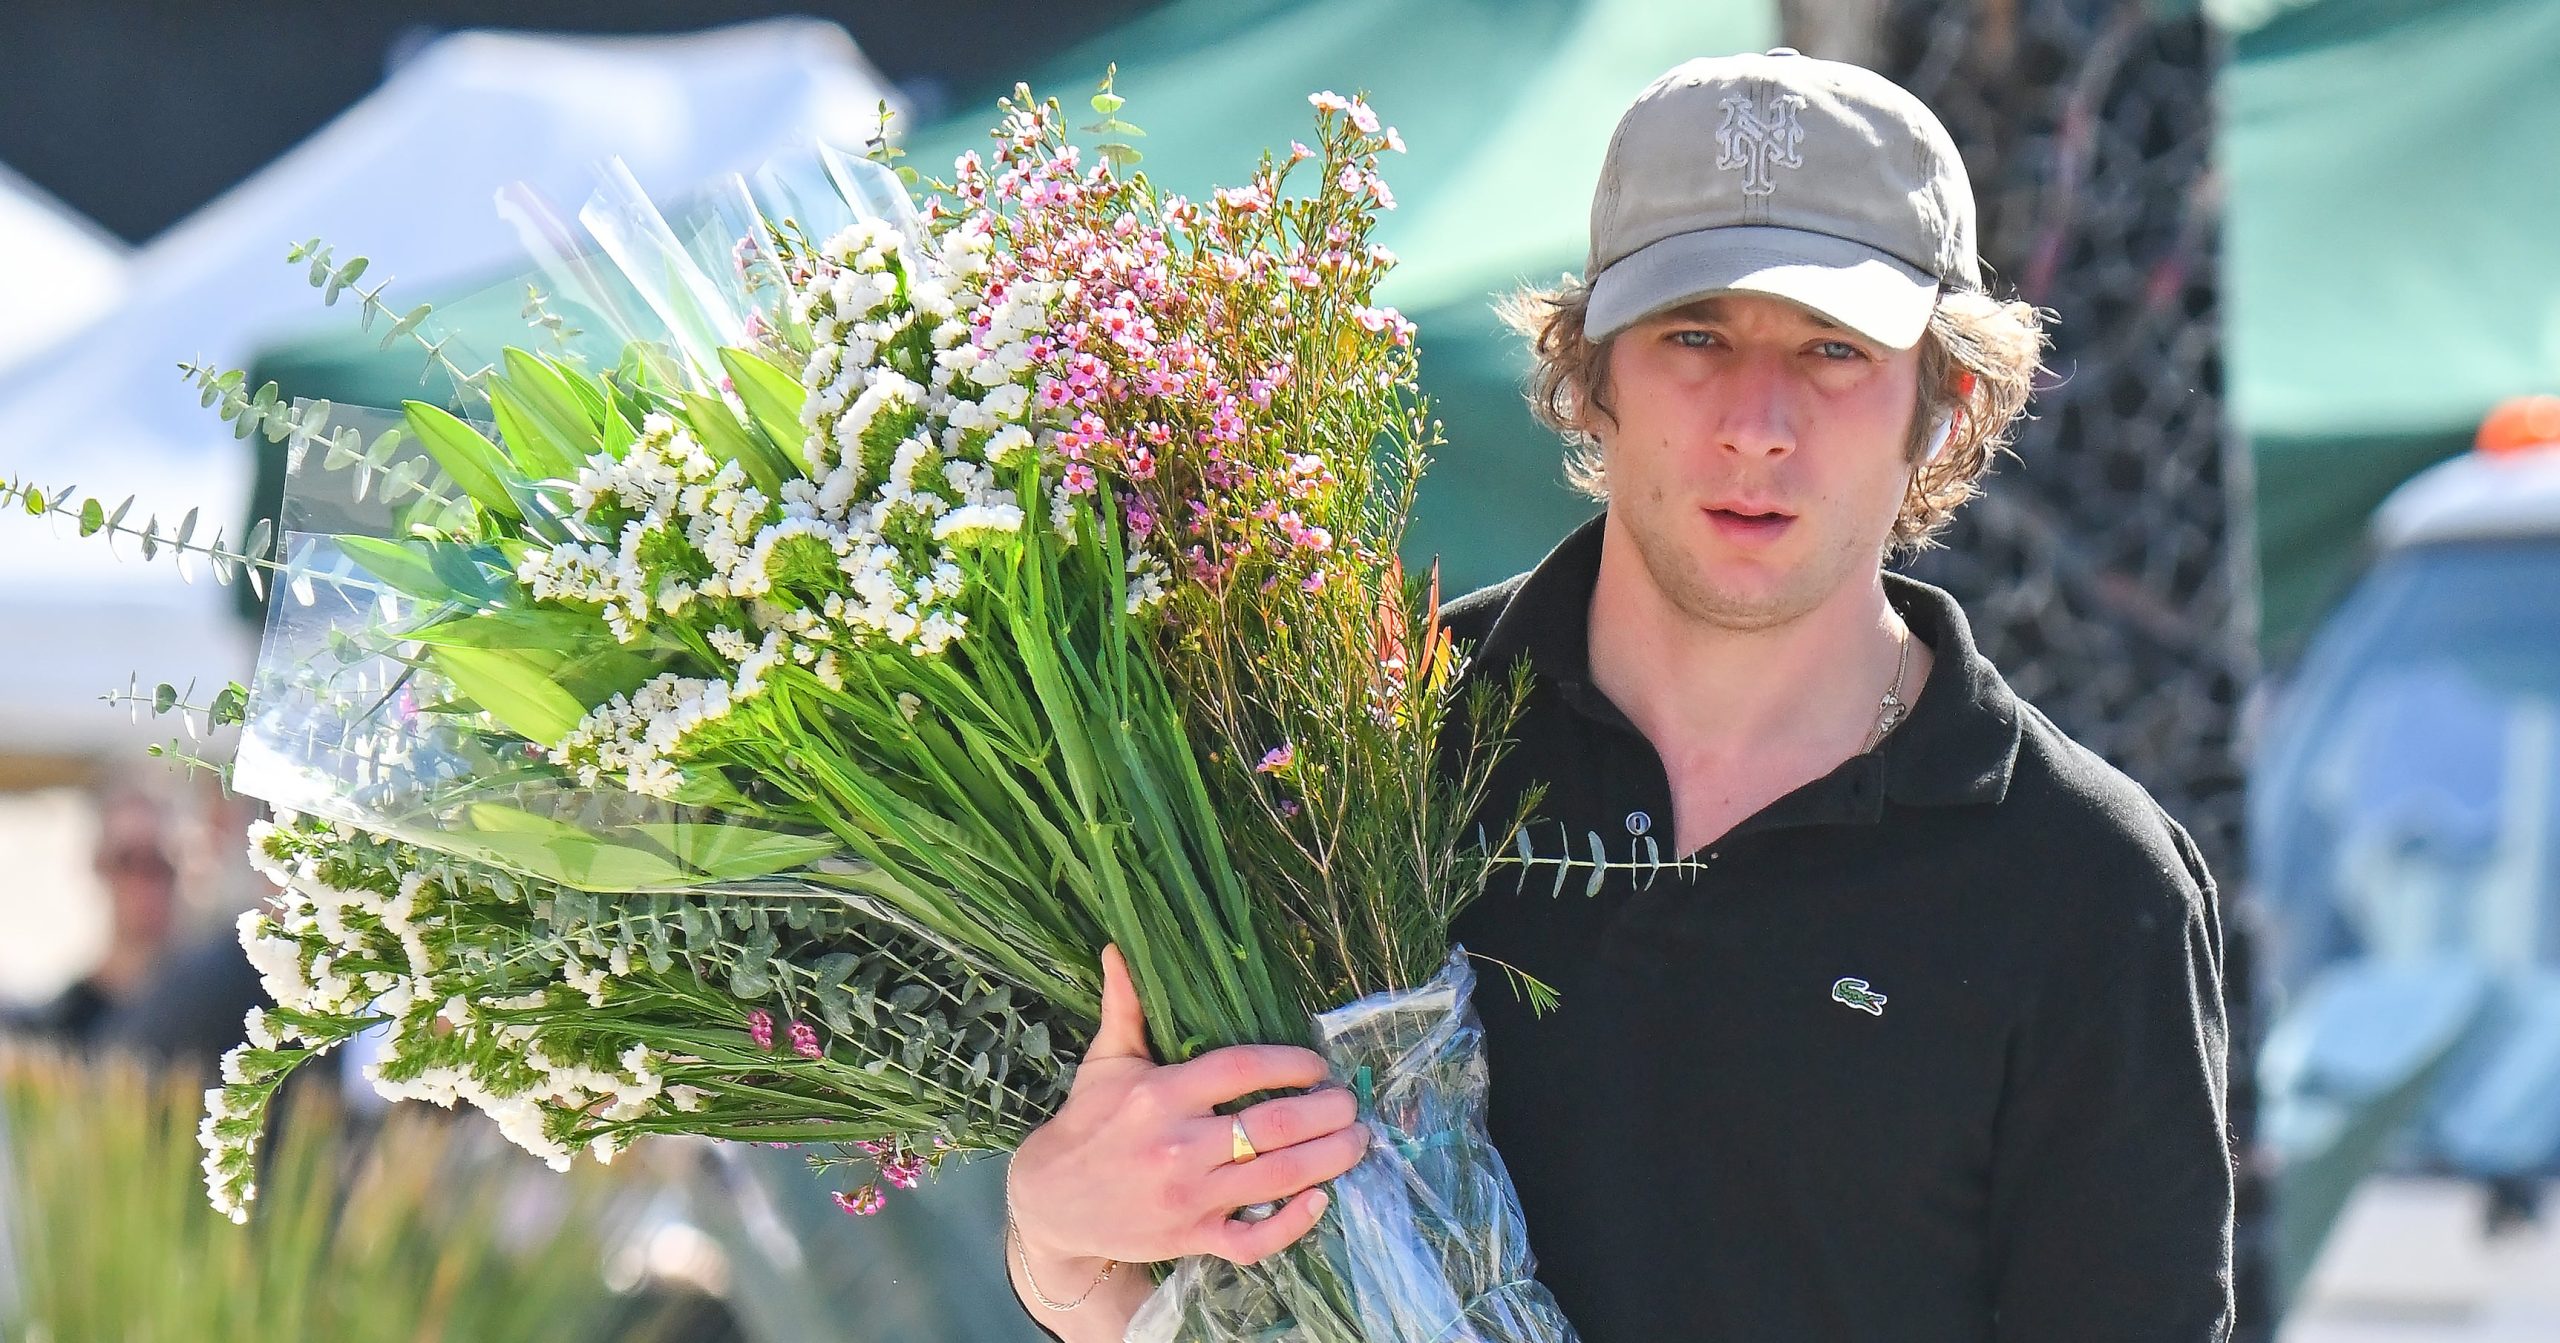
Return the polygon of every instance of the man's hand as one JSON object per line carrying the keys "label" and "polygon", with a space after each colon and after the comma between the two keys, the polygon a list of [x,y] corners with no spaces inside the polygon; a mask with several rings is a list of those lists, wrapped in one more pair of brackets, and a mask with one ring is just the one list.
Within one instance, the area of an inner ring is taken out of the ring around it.
{"label": "man's hand", "polygon": [[[1277,1252],[1312,1230],[1329,1199],[1317,1186],[1350,1170],[1366,1152],[1368,1136],[1349,1093],[1335,1086],[1262,1102],[1240,1112],[1256,1158],[1234,1160],[1233,1120],[1216,1107],[1257,1092],[1315,1087],[1328,1076],[1323,1058],[1307,1049],[1279,1046],[1234,1046],[1170,1067],[1152,1062],[1140,1003],[1123,959],[1115,947],[1104,950],[1101,1028],[1058,1115],[1025,1138],[1012,1162],[1011,1191],[1018,1232],[1041,1290],[1071,1300],[1111,1259],[1134,1265],[1203,1254],[1249,1264]],[[1232,1216],[1242,1206],[1286,1199],[1268,1220],[1247,1223]]]}

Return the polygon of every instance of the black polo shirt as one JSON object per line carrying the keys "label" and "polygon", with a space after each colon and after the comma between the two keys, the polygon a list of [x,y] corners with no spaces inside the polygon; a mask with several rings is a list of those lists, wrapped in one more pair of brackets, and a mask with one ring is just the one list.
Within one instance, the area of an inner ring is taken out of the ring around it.
{"label": "black polo shirt", "polygon": [[1450,603],[1444,618],[1476,651],[1471,676],[1531,662],[1534,688],[1486,815],[1507,820],[1523,786],[1548,786],[1531,838],[1539,853],[1664,865],[1590,880],[1588,867],[1504,869],[1455,930],[1471,952],[1520,967],[1561,991],[1561,1005],[1539,1017],[1488,966],[1477,993],[1492,1071],[1491,1131],[1517,1182],[1541,1276],[1589,1343],[1949,1343],[2223,1339],[2230,1328],[2232,1199],[2219,918],[2214,886],[2189,837],[2139,788],[2018,699],[1974,646],[1963,612],[1944,591],[1888,574],[1888,598],[1937,658],[1911,716],[1880,746],[1771,804],[1682,865],[1672,851],[1672,796],[1656,751],[1591,682],[1586,633],[1602,538],[1595,518],[1530,573]]}

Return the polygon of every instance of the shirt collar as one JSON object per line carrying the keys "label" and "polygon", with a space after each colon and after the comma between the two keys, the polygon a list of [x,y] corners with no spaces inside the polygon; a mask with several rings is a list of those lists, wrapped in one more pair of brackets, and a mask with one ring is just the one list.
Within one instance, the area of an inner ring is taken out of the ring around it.
{"label": "shirt collar", "polygon": [[[1883,576],[1887,598],[1936,658],[1910,715],[1869,758],[1850,761],[1860,775],[1881,771],[1883,787],[1865,796],[1915,806],[1997,803],[2005,797],[2015,766],[2022,731],[2020,702],[1995,667],[1979,652],[1963,610],[1948,592],[1890,571]],[[1600,566],[1605,512],[1568,534],[1516,587],[1476,652],[1478,667],[1506,668],[1522,657],[1578,711],[1633,729],[1591,682],[1589,666],[1589,609]]]}

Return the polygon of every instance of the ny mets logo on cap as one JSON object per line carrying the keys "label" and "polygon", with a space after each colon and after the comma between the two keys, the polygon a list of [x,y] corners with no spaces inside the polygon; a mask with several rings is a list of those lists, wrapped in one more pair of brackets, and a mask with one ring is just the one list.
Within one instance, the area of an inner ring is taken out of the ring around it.
{"label": "ny mets logo on cap", "polygon": [[1770,195],[1776,190],[1775,167],[1802,167],[1798,146],[1805,132],[1796,114],[1808,101],[1800,94],[1782,94],[1763,87],[1757,100],[1745,93],[1727,94],[1721,101],[1723,118],[1718,130],[1719,144],[1718,169],[1742,169],[1744,195]]}
{"label": "ny mets logo on cap", "polygon": [[1880,1017],[1888,1000],[1885,995],[1873,992],[1868,982],[1860,978],[1841,978],[1832,987],[1831,996],[1836,1001]]}

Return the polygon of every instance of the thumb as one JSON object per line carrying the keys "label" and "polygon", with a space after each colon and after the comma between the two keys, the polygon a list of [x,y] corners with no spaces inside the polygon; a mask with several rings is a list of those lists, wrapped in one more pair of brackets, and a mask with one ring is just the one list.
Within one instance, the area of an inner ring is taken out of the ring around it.
{"label": "thumb", "polygon": [[1103,981],[1100,1026],[1084,1061],[1122,1057],[1152,1061],[1141,1002],[1126,963],[1116,945],[1106,945],[1101,957]]}

